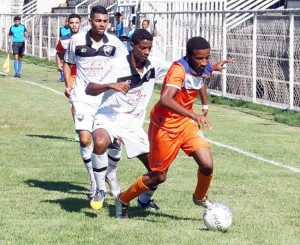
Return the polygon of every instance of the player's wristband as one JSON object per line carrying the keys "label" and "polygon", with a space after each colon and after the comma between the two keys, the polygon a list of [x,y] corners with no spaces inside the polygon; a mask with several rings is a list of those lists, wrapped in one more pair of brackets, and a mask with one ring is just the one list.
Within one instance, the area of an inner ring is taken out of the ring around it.
{"label": "player's wristband", "polygon": [[202,110],[208,110],[208,105],[202,105]]}

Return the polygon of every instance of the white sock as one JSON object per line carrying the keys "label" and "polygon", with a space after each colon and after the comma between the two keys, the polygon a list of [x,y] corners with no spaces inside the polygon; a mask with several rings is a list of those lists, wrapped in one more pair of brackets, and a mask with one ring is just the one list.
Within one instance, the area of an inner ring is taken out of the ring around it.
{"label": "white sock", "polygon": [[108,164],[108,159],[106,151],[105,153],[101,155],[97,155],[93,153],[91,158],[92,162],[94,175],[96,182],[97,186],[97,190],[102,190],[106,192],[106,188],[105,181],[106,172]]}
{"label": "white sock", "polygon": [[156,186],[154,187],[153,187],[140,195],[138,198],[140,202],[144,203],[148,203],[151,199],[155,192],[157,188],[157,186]]}
{"label": "white sock", "polygon": [[92,155],[93,148],[92,143],[89,147],[83,148],[85,147],[80,147],[80,154],[82,158],[88,173],[89,177],[90,177],[90,181],[93,182],[95,181],[93,170],[91,159],[91,155]]}
{"label": "white sock", "polygon": [[108,149],[108,165],[107,169],[106,176],[108,179],[116,179],[116,175],[117,167],[119,163],[122,153],[122,148],[121,150],[113,149]]}

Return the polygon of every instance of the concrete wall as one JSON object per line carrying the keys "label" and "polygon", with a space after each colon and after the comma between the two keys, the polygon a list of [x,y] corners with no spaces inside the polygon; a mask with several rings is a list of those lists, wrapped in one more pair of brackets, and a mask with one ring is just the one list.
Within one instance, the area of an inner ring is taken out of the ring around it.
{"label": "concrete wall", "polygon": [[300,8],[300,1],[298,0],[287,0],[287,8]]}
{"label": "concrete wall", "polygon": [[51,13],[52,8],[54,7],[58,7],[60,3],[61,4],[66,3],[66,0],[54,0],[48,1],[42,0],[38,0],[37,8],[37,12],[40,13]]}

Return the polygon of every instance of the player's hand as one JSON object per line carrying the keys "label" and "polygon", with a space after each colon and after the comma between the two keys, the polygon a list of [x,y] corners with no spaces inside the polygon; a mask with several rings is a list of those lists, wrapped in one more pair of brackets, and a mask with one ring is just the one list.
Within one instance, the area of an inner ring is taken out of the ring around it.
{"label": "player's hand", "polygon": [[214,65],[213,68],[215,71],[220,71],[218,70],[226,69],[226,67],[224,65],[228,63],[234,63],[235,61],[235,59],[233,58],[229,58],[231,59],[223,60]]}
{"label": "player's hand", "polygon": [[200,129],[204,130],[207,127],[209,130],[212,129],[212,121],[211,123],[210,119],[203,115],[201,115],[202,113],[202,111],[200,115],[194,114],[193,115],[192,119],[198,124]]}
{"label": "player's hand", "polygon": [[128,93],[128,92],[130,89],[130,85],[126,82],[119,82],[117,83],[112,83],[110,87],[110,88],[123,93],[124,94]]}
{"label": "player's hand", "polygon": [[64,93],[67,98],[70,98],[73,88],[69,86],[67,87],[66,88],[64,92]]}
{"label": "player's hand", "polygon": [[200,116],[206,116],[208,113],[208,109],[202,109],[201,114],[200,112]]}

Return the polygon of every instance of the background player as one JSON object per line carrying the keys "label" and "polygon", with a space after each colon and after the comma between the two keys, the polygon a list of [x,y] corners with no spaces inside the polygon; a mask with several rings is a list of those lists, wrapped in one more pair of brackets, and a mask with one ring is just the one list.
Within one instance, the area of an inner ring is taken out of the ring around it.
{"label": "background player", "polygon": [[20,74],[22,66],[22,60],[24,55],[25,47],[25,42],[28,36],[28,33],[26,27],[22,24],[21,23],[21,19],[19,16],[15,16],[14,19],[14,25],[10,27],[10,29],[8,35],[8,53],[10,50],[11,42],[12,40],[12,47],[14,58],[14,64],[15,76],[13,77],[21,77]]}
{"label": "background player", "polygon": [[[94,6],[91,10],[90,17],[91,29],[86,32],[82,32],[75,35],[71,38],[70,44],[64,58],[67,66],[71,66],[76,64],[76,80],[72,87],[69,83],[66,88],[66,94],[71,95],[71,99],[75,110],[75,127],[79,135],[80,141],[80,153],[89,174],[91,182],[89,197],[91,198],[95,195],[96,185],[91,160],[91,156],[93,148],[92,141],[92,130],[95,114],[101,102],[101,98],[87,95],[85,91],[86,86],[91,82],[99,80],[99,76],[101,71],[104,66],[110,59],[127,53],[127,49],[117,37],[113,35],[105,33],[108,22],[108,11],[102,6]],[[116,178],[116,167],[121,155],[121,150],[111,149],[109,153],[109,164],[107,169],[100,169],[107,174],[105,175],[110,186],[111,194],[116,195],[120,192],[120,188]],[[99,169],[94,169],[97,176]]]}

